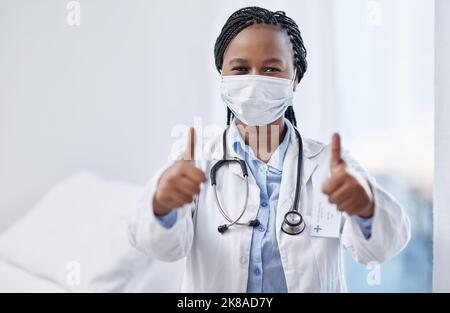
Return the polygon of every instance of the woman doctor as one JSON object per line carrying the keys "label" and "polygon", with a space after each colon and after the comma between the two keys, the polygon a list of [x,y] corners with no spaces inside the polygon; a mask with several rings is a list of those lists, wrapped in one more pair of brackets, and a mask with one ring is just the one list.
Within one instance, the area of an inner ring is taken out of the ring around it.
{"label": "woman doctor", "polygon": [[342,259],[342,248],[347,249],[354,259],[362,264],[385,261],[401,251],[410,239],[410,222],[402,207],[369,176],[360,165],[341,149],[339,134],[334,134],[329,145],[302,137],[297,129],[292,102],[293,92],[307,70],[306,52],[297,24],[282,11],[273,12],[257,7],[247,7],[237,11],[230,16],[217,39],[214,52],[217,69],[222,75],[221,95],[228,108],[227,128],[223,133],[208,142],[199,162],[194,163],[195,131],[191,129],[185,150],[180,159],[165,166],[151,179],[138,206],[131,215],[129,226],[130,242],[140,251],[164,261],[174,261],[187,256],[182,291],[189,292],[339,292],[346,291]]}

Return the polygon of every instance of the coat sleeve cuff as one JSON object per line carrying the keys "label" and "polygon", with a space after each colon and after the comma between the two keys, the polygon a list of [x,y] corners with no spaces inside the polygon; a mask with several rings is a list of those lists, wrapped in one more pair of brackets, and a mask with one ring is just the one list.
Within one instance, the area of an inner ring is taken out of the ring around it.
{"label": "coat sleeve cuff", "polygon": [[168,213],[164,215],[160,216],[156,216],[157,219],[160,224],[166,228],[170,228],[176,223],[177,217],[177,211],[175,208]]}
{"label": "coat sleeve cuff", "polygon": [[354,220],[358,225],[362,232],[365,238],[365,239],[369,239],[371,236],[373,220],[373,217],[367,218],[362,217],[355,215],[351,217],[354,219]]}

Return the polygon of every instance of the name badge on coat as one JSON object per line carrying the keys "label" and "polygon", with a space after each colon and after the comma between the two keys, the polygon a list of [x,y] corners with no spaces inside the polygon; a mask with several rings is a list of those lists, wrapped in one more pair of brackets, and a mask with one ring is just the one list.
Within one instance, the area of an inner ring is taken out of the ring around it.
{"label": "name badge on coat", "polygon": [[342,214],[342,212],[338,211],[336,205],[329,203],[327,199],[324,197],[319,199],[314,206],[312,212],[309,228],[311,236],[320,237],[339,238],[340,234],[340,229]]}

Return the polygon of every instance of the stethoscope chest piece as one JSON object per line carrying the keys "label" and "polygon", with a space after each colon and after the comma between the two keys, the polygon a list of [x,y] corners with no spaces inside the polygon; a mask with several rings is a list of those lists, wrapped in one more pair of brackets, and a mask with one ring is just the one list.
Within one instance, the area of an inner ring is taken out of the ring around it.
{"label": "stethoscope chest piece", "polygon": [[285,214],[283,223],[281,228],[284,233],[291,235],[297,235],[303,232],[306,227],[306,225],[302,216],[299,212],[292,210]]}

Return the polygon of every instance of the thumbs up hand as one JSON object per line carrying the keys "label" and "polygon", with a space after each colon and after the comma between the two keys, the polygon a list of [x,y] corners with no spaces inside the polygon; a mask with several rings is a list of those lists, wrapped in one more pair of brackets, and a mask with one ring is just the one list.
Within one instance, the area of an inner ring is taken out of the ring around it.
{"label": "thumbs up hand", "polygon": [[159,216],[167,214],[172,210],[180,207],[188,203],[192,202],[195,195],[200,193],[200,184],[206,181],[206,177],[204,173],[193,164],[195,149],[195,128],[190,128],[187,140],[187,145],[185,150],[174,164],[165,170],[161,176],[158,185],[153,201],[153,207],[155,215]]}
{"label": "thumbs up hand", "polygon": [[330,203],[336,204],[339,211],[343,211],[350,215],[358,215],[367,218],[373,216],[374,208],[374,204],[370,197],[367,193],[363,186],[359,183],[357,179],[347,171],[345,162],[341,157],[341,146],[339,134],[335,133],[332,138],[332,142],[330,164],[330,177],[325,182],[322,187],[323,193],[327,195]]}

